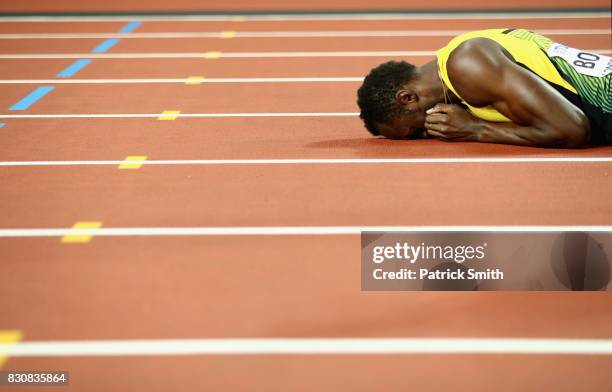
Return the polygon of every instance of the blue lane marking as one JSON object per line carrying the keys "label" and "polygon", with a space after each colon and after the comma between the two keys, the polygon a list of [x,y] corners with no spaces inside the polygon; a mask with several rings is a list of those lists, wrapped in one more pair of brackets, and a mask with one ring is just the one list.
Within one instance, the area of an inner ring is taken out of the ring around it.
{"label": "blue lane marking", "polygon": [[132,21],[125,25],[120,29],[120,33],[129,33],[133,31],[138,28],[141,24],[141,22],[139,21]]}
{"label": "blue lane marking", "polygon": [[101,53],[105,52],[119,42],[119,39],[115,38],[111,38],[104,41],[91,51],[94,53]]}
{"label": "blue lane marking", "polygon": [[[117,44],[121,40],[117,38],[111,38],[104,41],[91,51],[94,53],[103,53],[105,52]],[[120,30],[120,33],[129,33],[135,30],[141,25],[141,21],[132,21],[123,26]]]}
{"label": "blue lane marking", "polygon": [[62,78],[67,78],[71,77],[81,70],[82,69],[91,63],[91,59],[79,59],[63,70],[57,74],[57,77]]}
{"label": "blue lane marking", "polygon": [[40,86],[18,102],[9,108],[9,110],[25,110],[29,108],[33,104],[43,97],[55,88],[52,86]]}
{"label": "blue lane marking", "polygon": [[7,124],[4,123],[0,123],[0,128],[2,128]]}

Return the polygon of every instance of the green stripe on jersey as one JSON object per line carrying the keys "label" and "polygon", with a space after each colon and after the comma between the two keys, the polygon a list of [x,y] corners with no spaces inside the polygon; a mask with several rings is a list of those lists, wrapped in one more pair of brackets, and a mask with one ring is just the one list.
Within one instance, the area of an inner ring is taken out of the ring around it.
{"label": "green stripe on jersey", "polygon": [[[582,74],[576,71],[565,59],[558,57],[552,57],[551,60],[566,81],[573,86],[581,97],[591,104],[602,109],[605,113],[612,113],[612,73],[602,77],[596,77]],[[508,35],[516,37],[534,43],[545,52],[547,51],[554,42],[550,39],[544,36],[522,29],[508,31]]]}

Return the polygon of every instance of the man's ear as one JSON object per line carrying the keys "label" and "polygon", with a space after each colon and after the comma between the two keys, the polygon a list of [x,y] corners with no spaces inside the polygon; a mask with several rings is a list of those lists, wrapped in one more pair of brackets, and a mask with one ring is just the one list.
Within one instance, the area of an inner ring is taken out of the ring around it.
{"label": "man's ear", "polygon": [[396,94],[396,100],[400,105],[404,106],[411,103],[415,103],[419,100],[418,99],[417,95],[413,93],[414,92],[408,90],[400,89]]}

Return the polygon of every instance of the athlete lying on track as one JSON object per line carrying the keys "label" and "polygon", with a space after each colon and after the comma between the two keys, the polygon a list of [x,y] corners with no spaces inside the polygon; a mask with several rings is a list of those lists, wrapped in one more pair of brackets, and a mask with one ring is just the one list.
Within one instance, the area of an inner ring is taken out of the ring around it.
{"label": "athlete lying on track", "polygon": [[545,37],[525,30],[507,29],[495,29],[470,32],[456,37],[445,47],[437,51],[437,59],[418,68],[409,63],[392,61],[382,64],[369,73],[358,92],[358,103],[365,126],[372,134],[394,139],[411,139],[431,136],[448,141],[473,141],[547,147],[581,147],[589,145],[612,145],[612,61],[610,57],[589,53],[557,44]]}

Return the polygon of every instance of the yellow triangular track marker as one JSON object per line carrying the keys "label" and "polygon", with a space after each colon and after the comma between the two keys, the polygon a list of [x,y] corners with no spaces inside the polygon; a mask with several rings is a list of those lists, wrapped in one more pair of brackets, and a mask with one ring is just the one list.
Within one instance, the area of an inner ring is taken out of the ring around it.
{"label": "yellow triangular track marker", "polygon": [[[82,234],[67,234],[62,237],[62,243],[86,243],[90,242],[94,234]],[[74,224],[71,229],[74,230],[93,230],[98,229],[102,226],[102,222],[96,221],[79,221]]]}
{"label": "yellow triangular track marker", "polygon": [[222,56],[222,52],[216,51],[210,51],[205,53],[204,53],[203,57],[207,59],[217,59],[221,57]]}
{"label": "yellow triangular track marker", "polygon": [[235,37],[236,36],[236,32],[234,31],[224,31],[220,33],[220,38],[226,39],[230,39]]}
{"label": "yellow triangular track marker", "polygon": [[22,340],[23,336],[20,330],[0,330],[0,369],[5,364],[8,359],[8,355],[2,354],[3,348],[7,348],[17,343]]}
{"label": "yellow triangular track marker", "polygon": [[179,116],[176,116],[182,112],[178,110],[164,110],[161,114],[157,119],[160,120],[174,120]]}
{"label": "yellow triangular track marker", "polygon": [[143,161],[147,161],[147,156],[128,156],[124,159],[123,163],[118,166],[119,169],[138,169],[142,167],[143,163]]}
{"label": "yellow triangular track marker", "polygon": [[185,84],[188,85],[194,85],[201,84],[204,80],[205,78],[202,76],[190,76],[185,80]]}

